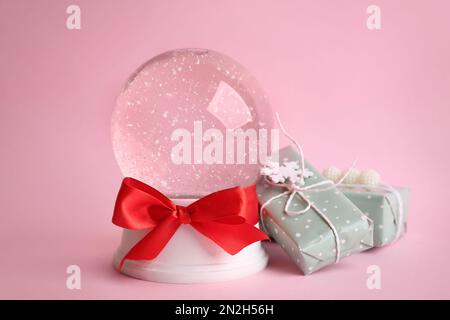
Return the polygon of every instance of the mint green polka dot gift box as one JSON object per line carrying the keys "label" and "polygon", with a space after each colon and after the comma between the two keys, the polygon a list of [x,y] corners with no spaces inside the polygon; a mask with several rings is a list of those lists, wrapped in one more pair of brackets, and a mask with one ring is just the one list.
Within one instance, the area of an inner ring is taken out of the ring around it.
{"label": "mint green polka dot gift box", "polygon": [[[290,146],[279,151],[279,161],[262,170],[263,177],[257,184],[258,197],[261,208],[260,216],[262,228],[280,245],[298,267],[304,275],[310,274],[329,265],[339,262],[343,258],[368,249],[373,246],[373,223],[364,213],[339,190],[306,161],[304,171],[298,164],[302,162],[297,151]],[[298,180],[298,173],[303,171],[302,180]]]}
{"label": "mint green polka dot gift box", "polygon": [[374,227],[374,246],[379,247],[389,244],[397,240],[406,233],[407,222],[409,207],[409,200],[410,194],[409,189],[379,185],[372,186],[350,185],[337,186],[367,217],[373,221]]}

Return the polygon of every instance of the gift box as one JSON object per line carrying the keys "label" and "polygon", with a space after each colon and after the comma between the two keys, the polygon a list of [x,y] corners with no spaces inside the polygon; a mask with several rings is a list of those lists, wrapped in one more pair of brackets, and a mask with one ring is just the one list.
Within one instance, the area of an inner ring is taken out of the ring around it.
{"label": "gift box", "polygon": [[375,186],[347,185],[339,185],[338,189],[342,191],[365,215],[373,221],[374,225],[374,246],[378,247],[386,245],[391,243],[403,236],[406,231],[409,205],[409,199],[410,193],[408,188],[399,188],[381,185]]}
{"label": "gift box", "polygon": [[[308,173],[305,177],[303,186],[298,187],[288,186],[281,184],[272,183],[263,177],[257,184],[258,199],[261,206],[261,223],[266,231],[284,250],[291,258],[305,275],[316,271],[336,262],[342,258],[368,249],[373,246],[373,222],[332,183],[324,178],[315,168],[305,161],[305,169]],[[293,161],[300,162],[300,157],[297,151],[290,146],[279,151],[280,167],[284,163],[292,165]]]}

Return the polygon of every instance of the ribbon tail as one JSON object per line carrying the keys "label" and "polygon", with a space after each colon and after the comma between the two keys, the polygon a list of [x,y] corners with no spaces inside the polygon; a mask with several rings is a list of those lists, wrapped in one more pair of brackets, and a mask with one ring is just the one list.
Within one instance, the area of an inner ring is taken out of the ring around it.
{"label": "ribbon tail", "polygon": [[162,250],[174,235],[180,225],[180,223],[177,218],[172,215],[169,215],[157,225],[129,251],[121,261],[119,267],[119,271],[122,269],[123,265],[126,260],[151,260],[157,257]]}
{"label": "ribbon tail", "polygon": [[257,228],[245,222],[238,224],[230,224],[213,221],[194,222],[190,224],[199,232],[213,241],[228,253],[234,255],[249,245],[255,242],[269,239],[266,234]]}

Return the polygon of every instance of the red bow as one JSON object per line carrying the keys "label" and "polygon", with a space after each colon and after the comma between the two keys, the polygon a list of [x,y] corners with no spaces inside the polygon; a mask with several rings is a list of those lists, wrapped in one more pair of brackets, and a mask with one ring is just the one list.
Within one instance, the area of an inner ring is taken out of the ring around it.
{"label": "red bow", "polygon": [[137,230],[153,228],[150,232],[133,247],[125,256],[120,263],[119,270],[121,269],[125,260],[150,260],[155,259],[172,237],[181,224],[189,224],[199,232],[213,241],[227,252],[233,255],[254,242],[269,239],[266,235],[254,226],[258,221],[258,203],[254,185],[245,188],[237,187],[215,192],[185,207],[176,205],[169,199],[157,190],[133,178],[124,178],[116,200],[112,222],[116,225],[128,229]]}

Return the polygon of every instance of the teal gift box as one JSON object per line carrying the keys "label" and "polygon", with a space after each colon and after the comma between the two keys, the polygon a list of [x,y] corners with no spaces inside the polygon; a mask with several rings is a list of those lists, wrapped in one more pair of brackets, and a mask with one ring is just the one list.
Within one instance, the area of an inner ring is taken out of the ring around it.
{"label": "teal gift box", "polygon": [[338,189],[342,191],[365,215],[373,221],[374,227],[374,246],[379,247],[392,243],[398,239],[406,233],[409,207],[409,201],[410,193],[408,188],[399,188],[382,185],[369,186],[355,185],[339,185]]}
{"label": "teal gift box", "polygon": [[[257,190],[259,202],[261,206],[261,223],[263,230],[279,244],[304,274],[310,274],[336,262],[343,258],[368,249],[373,246],[373,222],[333,184],[327,184],[326,179],[305,160],[305,168],[309,173],[309,177],[305,178],[303,185],[296,189],[273,183],[262,177],[257,184]],[[279,151],[280,166],[284,163],[295,161],[300,162],[300,157],[297,151],[290,146]]]}

